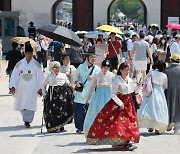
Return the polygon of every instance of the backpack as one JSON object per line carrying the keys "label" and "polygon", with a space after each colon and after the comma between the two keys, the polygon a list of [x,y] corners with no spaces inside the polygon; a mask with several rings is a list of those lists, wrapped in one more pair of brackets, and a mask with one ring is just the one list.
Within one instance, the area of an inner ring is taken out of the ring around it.
{"label": "backpack", "polygon": [[143,95],[148,97],[149,96],[151,95],[153,90],[152,77],[152,72],[149,72],[147,75],[147,77],[142,89],[142,93]]}
{"label": "backpack", "polygon": [[123,39],[122,44],[122,52],[127,52],[128,48],[127,50],[127,41],[130,39],[125,39],[127,40]]}

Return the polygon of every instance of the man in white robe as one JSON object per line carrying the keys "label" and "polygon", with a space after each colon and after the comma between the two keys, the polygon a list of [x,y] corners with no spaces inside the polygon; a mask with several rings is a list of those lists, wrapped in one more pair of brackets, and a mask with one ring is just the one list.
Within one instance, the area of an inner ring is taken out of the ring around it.
{"label": "man in white robe", "polygon": [[33,57],[33,49],[31,46],[30,42],[26,42],[25,45],[25,58],[18,62],[15,67],[12,73],[12,76],[9,84],[9,88],[11,88],[12,93],[15,97],[15,102],[14,109],[21,112],[25,125],[28,129],[30,126],[30,124],[33,120],[37,105],[37,99],[38,93],[41,97],[42,95],[42,83],[44,79],[44,76],[40,65]]}

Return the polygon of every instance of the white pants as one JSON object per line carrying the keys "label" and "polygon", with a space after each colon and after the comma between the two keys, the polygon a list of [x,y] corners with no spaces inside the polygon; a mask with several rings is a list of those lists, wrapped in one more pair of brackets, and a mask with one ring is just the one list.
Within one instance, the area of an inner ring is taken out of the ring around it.
{"label": "white pants", "polygon": [[29,122],[30,124],[33,120],[35,112],[33,111],[27,110],[23,110],[21,111],[20,111],[22,115],[24,123],[25,122]]}
{"label": "white pants", "polygon": [[147,69],[147,60],[145,61],[134,61],[135,69],[135,70],[142,71],[146,71]]}

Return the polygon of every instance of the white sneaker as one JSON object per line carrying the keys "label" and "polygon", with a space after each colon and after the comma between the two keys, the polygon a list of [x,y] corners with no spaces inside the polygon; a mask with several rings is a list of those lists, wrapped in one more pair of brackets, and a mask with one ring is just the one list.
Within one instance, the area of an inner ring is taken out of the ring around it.
{"label": "white sneaker", "polygon": [[174,135],[180,135],[180,129],[176,129],[175,128],[173,136]]}

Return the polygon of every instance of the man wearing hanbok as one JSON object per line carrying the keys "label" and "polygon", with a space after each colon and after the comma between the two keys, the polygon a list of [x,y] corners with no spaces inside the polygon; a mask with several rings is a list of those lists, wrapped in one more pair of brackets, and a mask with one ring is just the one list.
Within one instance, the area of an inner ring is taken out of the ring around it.
{"label": "man wearing hanbok", "polygon": [[42,84],[44,77],[41,68],[40,64],[33,58],[33,49],[29,41],[25,43],[25,58],[18,62],[15,67],[12,73],[11,79],[9,84],[9,88],[11,88],[12,93],[15,97],[15,102],[14,109],[21,112],[25,125],[28,129],[30,126],[30,124],[33,120],[37,105],[37,99],[38,93],[41,97],[42,93]]}
{"label": "man wearing hanbok", "polygon": [[[86,103],[86,97],[88,93],[89,88],[91,83],[92,78],[94,74],[100,71],[100,69],[98,66],[94,65],[96,59],[96,55],[94,49],[93,50],[89,50],[89,52],[87,53],[85,53],[86,59],[84,63],[79,66],[75,72],[74,79],[76,87],[81,87],[80,83],[82,83],[84,84],[82,92],[78,91],[76,91],[75,96],[74,105],[75,103],[75,116],[74,114],[75,122],[75,126],[77,129],[76,133],[82,133],[83,129],[84,120],[85,118],[86,112],[84,108],[84,106]],[[90,49],[92,49],[91,47]],[[86,84],[85,82],[86,80]]]}
{"label": "man wearing hanbok", "polygon": [[172,124],[175,123],[175,127],[174,132],[175,135],[180,135],[180,54],[173,54],[171,58],[172,63],[171,66],[166,69],[166,73],[168,78],[168,82],[167,97],[167,101],[169,113],[169,128],[167,129],[171,130]]}

